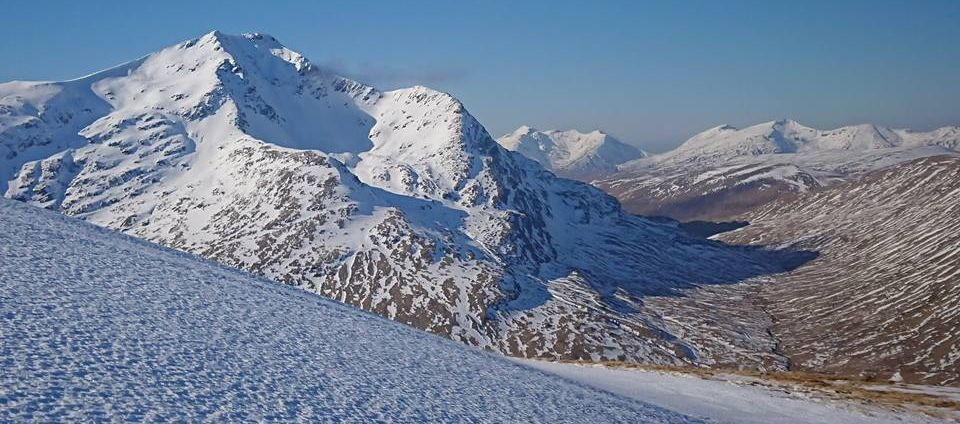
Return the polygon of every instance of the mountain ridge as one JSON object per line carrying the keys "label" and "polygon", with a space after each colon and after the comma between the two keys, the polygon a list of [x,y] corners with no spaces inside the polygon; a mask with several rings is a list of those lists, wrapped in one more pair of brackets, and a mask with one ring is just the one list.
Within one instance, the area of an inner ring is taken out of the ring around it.
{"label": "mountain ridge", "polygon": [[778,198],[818,190],[837,183],[854,179],[866,173],[922,157],[956,153],[960,142],[960,127],[944,127],[924,132],[901,129],[892,129],[871,124],[847,126],[831,130],[817,130],[791,120],[777,120],[763,123],[740,129],[725,125],[712,128],[694,136],[672,151],[624,163],[618,167],[619,171],[593,183],[618,198],[628,211],[643,215],[661,215],[685,221],[696,220],[727,220]]}
{"label": "mountain ridge", "polygon": [[[901,147],[940,146],[955,149],[960,139],[960,126],[946,126],[927,131],[916,131],[909,129],[896,129],[868,123],[844,126],[827,130],[811,128],[789,118],[752,125],[743,129],[726,124],[711,128],[693,136],[671,151],[651,156],[651,160],[662,161],[674,161],[716,159],[727,159],[737,156],[755,156],[768,154],[803,153],[832,150],[855,151]],[[629,169],[631,164],[627,163],[624,168]]]}
{"label": "mountain ridge", "polygon": [[597,360],[607,358],[670,363],[697,363],[699,355],[643,309],[643,296],[675,294],[681,288],[707,284],[728,284],[795,266],[797,252],[735,247],[690,236],[675,226],[625,214],[616,199],[588,185],[554,176],[535,162],[501,148],[457,98],[422,86],[384,92],[318,68],[274,39],[261,34],[238,36],[210,33],[78,82],[0,86],[0,146],[6,153],[0,173],[9,184],[5,195],[293,285],[468,344],[513,355]]}

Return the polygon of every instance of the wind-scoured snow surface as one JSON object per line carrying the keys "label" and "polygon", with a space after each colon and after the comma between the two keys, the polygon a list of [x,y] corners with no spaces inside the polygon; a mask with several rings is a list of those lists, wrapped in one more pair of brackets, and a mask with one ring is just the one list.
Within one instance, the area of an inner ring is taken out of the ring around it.
{"label": "wind-scoured snow surface", "polygon": [[679,414],[579,386],[313,295],[30,206],[0,199],[0,315],[0,421],[210,421],[501,422],[696,422]]}

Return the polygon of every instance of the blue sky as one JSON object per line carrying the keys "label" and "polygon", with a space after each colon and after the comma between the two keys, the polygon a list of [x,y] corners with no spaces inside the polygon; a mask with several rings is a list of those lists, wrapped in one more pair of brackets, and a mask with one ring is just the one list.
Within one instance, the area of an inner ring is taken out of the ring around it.
{"label": "blue sky", "polygon": [[315,62],[335,67],[345,74],[388,89],[417,83],[452,92],[497,136],[525,123],[541,128],[603,129],[651,151],[661,151],[704,129],[724,123],[740,126],[784,117],[822,128],[865,122],[922,129],[960,123],[960,1],[675,1],[425,2],[277,2],[236,0],[222,1],[88,2],[6,1],[0,19],[0,82],[15,79],[69,79],[123,62],[216,28],[228,33],[267,32]]}

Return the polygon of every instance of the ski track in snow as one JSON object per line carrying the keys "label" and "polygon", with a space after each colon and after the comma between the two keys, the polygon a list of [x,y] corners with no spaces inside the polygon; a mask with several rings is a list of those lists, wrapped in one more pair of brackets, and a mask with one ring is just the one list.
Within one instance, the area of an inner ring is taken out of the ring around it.
{"label": "ski track in snow", "polygon": [[499,358],[310,294],[49,212],[4,199],[0,202],[0,341],[0,421],[296,421],[419,422],[698,422],[680,414],[573,384]]}

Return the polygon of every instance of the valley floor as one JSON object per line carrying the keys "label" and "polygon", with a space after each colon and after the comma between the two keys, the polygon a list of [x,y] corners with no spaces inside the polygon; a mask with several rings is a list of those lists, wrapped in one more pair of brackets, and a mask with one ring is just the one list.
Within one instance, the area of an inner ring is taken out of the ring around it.
{"label": "valley floor", "polygon": [[[832,398],[826,393],[790,384],[759,380],[748,376],[721,374],[705,377],[679,372],[634,368],[629,369],[587,364],[563,363],[517,359],[520,363],[569,380],[629,398],[639,400],[712,423],[803,423],[807,424],[864,423],[923,423],[960,422],[960,413],[954,410],[930,407],[925,415],[918,408],[885,406],[867,401],[861,402]],[[932,390],[926,390],[955,401],[960,392],[948,389]]]}

